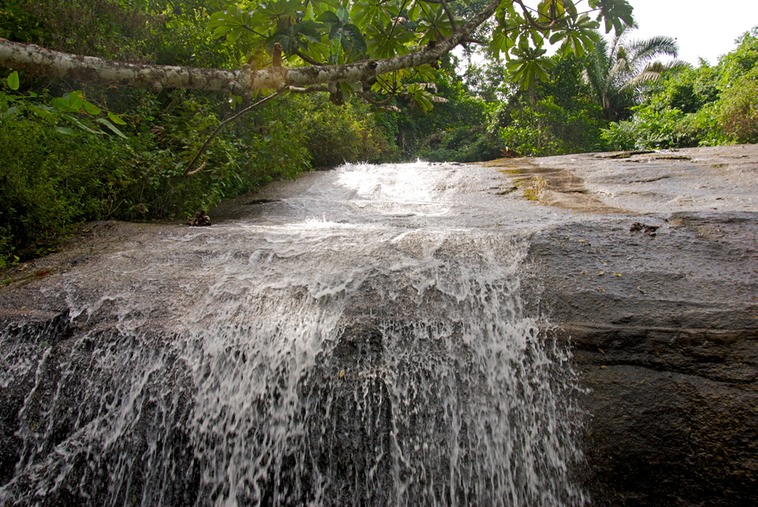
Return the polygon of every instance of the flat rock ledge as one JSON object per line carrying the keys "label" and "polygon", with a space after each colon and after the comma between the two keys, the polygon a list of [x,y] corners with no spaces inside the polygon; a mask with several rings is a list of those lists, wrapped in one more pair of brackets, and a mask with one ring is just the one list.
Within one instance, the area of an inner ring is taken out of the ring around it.
{"label": "flat rock ledge", "polygon": [[[580,402],[588,417],[584,439],[586,462],[582,474],[594,506],[725,506],[758,505],[758,304],[758,255],[755,248],[758,235],[758,145],[657,152],[593,154],[537,159],[513,159],[488,162],[499,179],[498,193],[524,210],[524,197],[535,202],[525,208],[545,215],[545,208],[553,209],[550,222],[531,232],[528,280],[523,285],[539,292],[526,295],[533,311],[548,315],[558,335],[571,342],[583,392]],[[69,271],[118,251],[122,243],[147,244],[167,226],[106,223],[91,225],[85,236],[59,253],[5,274],[0,291],[0,326],[18,334],[47,328],[49,336],[64,340],[68,332],[64,295],[43,289],[48,277],[59,279]],[[7,457],[13,433],[0,431],[0,461]],[[0,430],[13,423],[13,407],[5,406],[0,417]]]}

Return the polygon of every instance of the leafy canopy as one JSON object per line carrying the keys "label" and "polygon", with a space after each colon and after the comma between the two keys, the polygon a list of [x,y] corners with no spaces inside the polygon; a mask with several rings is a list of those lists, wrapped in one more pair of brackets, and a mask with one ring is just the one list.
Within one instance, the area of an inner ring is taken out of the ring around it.
{"label": "leafy canopy", "polygon": [[[624,26],[632,23],[632,8],[626,0],[459,0],[244,0],[229,3],[225,9],[211,14],[210,25],[214,36],[237,48],[251,63],[264,62],[276,43],[281,44],[289,66],[348,64],[361,61],[389,59],[432,50],[435,46],[454,40],[453,45],[475,43],[484,44],[495,58],[504,57],[508,60],[508,68],[519,83],[529,86],[546,77],[550,64],[544,47],[547,42],[559,46],[559,54],[581,56],[590,51],[599,37],[597,31],[602,24],[607,32],[614,29],[619,33]],[[382,89],[382,83],[373,82],[376,91]]]}

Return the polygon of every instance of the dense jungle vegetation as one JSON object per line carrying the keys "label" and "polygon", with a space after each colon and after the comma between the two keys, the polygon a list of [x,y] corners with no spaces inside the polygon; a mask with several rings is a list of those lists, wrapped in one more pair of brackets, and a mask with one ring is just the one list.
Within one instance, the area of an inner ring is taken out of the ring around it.
{"label": "dense jungle vegetation", "polygon": [[[51,250],[57,240],[87,220],[114,219],[136,220],[181,219],[275,179],[292,177],[303,171],[351,161],[383,162],[415,159],[473,161],[516,155],[534,156],[621,149],[664,148],[758,141],[758,28],[740,37],[734,50],[714,65],[659,64],[658,56],[676,56],[676,43],[665,37],[636,42],[626,16],[625,25],[615,37],[581,39],[591,50],[558,51],[549,57],[536,37],[536,49],[518,46],[509,49],[520,58],[500,60],[497,44],[479,50],[487,64],[461,53],[445,55],[436,67],[426,65],[386,75],[378,84],[384,89],[380,101],[356,93],[290,93],[272,100],[225,127],[213,139],[196,168],[187,167],[218,124],[248,105],[252,99],[224,93],[176,89],[152,90],[43,77],[0,66],[0,268]],[[237,68],[243,63],[263,66],[272,56],[239,44],[244,31],[232,32],[218,15],[232,4],[237,9],[256,2],[213,0],[6,0],[0,7],[0,38],[113,60],[202,67]],[[314,39],[318,24],[326,27],[332,45],[328,56],[337,63],[348,61],[347,54],[382,50],[361,35],[344,8],[312,25],[298,24],[299,36]],[[375,34],[376,40],[411,42],[417,26],[393,30],[402,24],[410,25],[409,2],[397,2],[397,14],[389,19],[390,34]],[[445,34],[458,12],[476,11],[477,1],[425,3],[447,13],[429,33]],[[286,51],[298,52],[279,26],[277,36]],[[268,3],[294,9],[309,3],[281,0]],[[552,8],[564,2],[553,0],[539,3]],[[419,40],[431,47],[435,38]]]}

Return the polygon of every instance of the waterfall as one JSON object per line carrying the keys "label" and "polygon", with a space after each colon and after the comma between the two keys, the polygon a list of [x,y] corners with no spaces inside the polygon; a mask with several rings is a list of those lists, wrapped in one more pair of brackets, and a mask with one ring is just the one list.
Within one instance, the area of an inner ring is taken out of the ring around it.
{"label": "waterfall", "polygon": [[280,200],[255,204],[255,217],[221,223],[209,228],[161,228],[148,245],[138,240],[66,274],[45,290],[65,292],[66,309],[43,325],[9,326],[0,335],[2,443],[15,449],[0,459],[0,505],[409,505],[575,506],[588,502],[573,476],[582,456],[575,437],[582,419],[574,401],[577,388],[568,348],[551,337],[549,324],[541,315],[528,315],[521,297],[530,290],[520,276],[528,262],[528,236],[499,226],[490,206],[472,199],[470,190],[483,183],[466,168],[420,163],[395,165],[349,165],[317,176],[306,190]]}

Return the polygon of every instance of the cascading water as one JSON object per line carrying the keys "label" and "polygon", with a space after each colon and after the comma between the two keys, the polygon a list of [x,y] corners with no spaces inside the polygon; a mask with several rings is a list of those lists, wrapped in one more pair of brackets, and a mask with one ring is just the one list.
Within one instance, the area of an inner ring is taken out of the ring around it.
{"label": "cascading water", "polygon": [[91,263],[89,270],[72,271],[59,281],[69,308],[44,328],[5,329],[0,344],[4,444],[14,446],[2,459],[0,501],[1,505],[470,505],[545,506],[585,504],[586,498],[572,480],[572,469],[582,456],[574,441],[580,415],[572,400],[576,388],[567,350],[547,336],[546,323],[524,313],[520,276],[528,247],[527,238],[498,228],[466,191],[472,183],[466,169],[420,163],[382,166],[350,165],[318,176],[307,190],[281,201],[254,204],[256,216],[203,229],[177,229]]}

